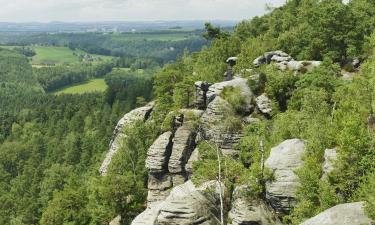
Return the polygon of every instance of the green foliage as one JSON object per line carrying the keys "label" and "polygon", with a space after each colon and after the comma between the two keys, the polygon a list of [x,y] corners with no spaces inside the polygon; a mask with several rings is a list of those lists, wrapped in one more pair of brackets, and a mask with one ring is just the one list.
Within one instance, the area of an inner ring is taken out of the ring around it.
{"label": "green foliage", "polygon": [[279,70],[274,66],[270,65],[262,68],[262,73],[266,74],[267,80],[265,91],[268,96],[277,101],[280,111],[284,111],[287,109],[287,105],[288,101],[292,96],[293,91],[296,89],[296,83],[299,77],[294,76],[291,72],[287,71],[288,72],[283,72]]}
{"label": "green foliage", "polygon": [[242,95],[241,94],[241,89],[239,88],[229,87],[225,87],[221,93],[220,94],[221,97],[225,100],[230,103],[233,108],[236,112],[236,113],[241,114],[245,113],[246,109],[245,110],[246,104],[246,100],[244,96]]}

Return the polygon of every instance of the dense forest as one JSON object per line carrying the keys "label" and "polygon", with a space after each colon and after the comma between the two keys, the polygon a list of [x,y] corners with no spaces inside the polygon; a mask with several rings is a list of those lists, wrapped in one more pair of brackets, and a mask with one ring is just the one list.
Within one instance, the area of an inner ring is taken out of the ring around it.
{"label": "dense forest", "polygon": [[[268,118],[260,118],[261,123],[242,126],[239,116],[247,113],[241,107],[244,101],[235,89],[224,91],[221,97],[229,102],[233,109],[223,122],[231,129],[242,129],[245,134],[236,148],[240,153],[239,159],[226,158],[224,182],[230,190],[245,183],[254,189],[252,194],[263,198],[264,182],[270,178],[261,173],[260,143],[264,143],[265,155],[269,155],[270,149],[284,140],[294,138],[306,139],[307,149],[303,167],[296,172],[301,182],[297,192],[297,204],[289,215],[282,217],[284,224],[297,224],[339,203],[358,201],[366,201],[366,213],[375,219],[375,125],[374,118],[375,76],[375,2],[371,0],[352,0],[346,4],[339,0],[290,0],[283,6],[272,10],[263,16],[240,22],[232,32],[224,31],[207,23],[203,37],[164,44],[147,40],[116,41],[102,34],[74,34],[34,35],[19,38],[16,43],[33,44],[64,45],[94,53],[121,57],[110,63],[72,67],[32,68],[26,56],[19,50],[0,50],[0,224],[20,225],[25,224],[60,225],[107,224],[118,215],[122,215],[122,224],[129,224],[135,216],[144,210],[147,196],[147,171],[145,164],[147,150],[160,133],[170,129],[170,116],[172,111],[193,106],[194,81],[221,82],[227,67],[227,57],[239,56],[234,72],[247,79],[254,71],[262,75],[261,85],[248,84],[257,94],[265,93],[272,100],[273,112]],[[137,122],[127,130],[127,137],[112,162],[106,176],[100,176],[98,170],[107,150],[114,127],[121,116],[135,107],[142,106],[154,99],[157,105],[147,123]],[[255,67],[252,60],[265,52],[279,49],[300,60],[321,60],[323,64],[311,71],[303,71],[297,75],[289,71],[280,71],[272,63]],[[54,96],[47,93],[73,83],[78,83],[94,77],[103,77],[109,87],[105,93]],[[216,177],[216,157],[207,142],[198,146],[204,153],[201,160],[195,163],[192,180],[198,184]],[[334,169],[324,181],[320,179],[324,149],[337,148],[338,160]],[[352,72],[356,75],[350,80],[343,80],[342,72]],[[361,62],[360,69],[354,66],[355,59]],[[202,43],[211,43],[198,52]],[[166,49],[171,47],[178,49],[172,53]],[[122,70],[115,67],[127,67],[131,70]],[[163,65],[178,56],[176,61]]]}
{"label": "dense forest", "polygon": [[[92,54],[109,55],[119,57],[151,57],[156,58],[163,63],[172,61],[186,49],[191,52],[200,50],[203,45],[208,43],[201,35],[201,31],[197,31],[183,31],[179,32],[173,31],[146,32],[133,34],[131,33],[107,34],[99,33],[83,33],[31,34],[4,34],[0,36],[0,43],[7,45],[33,45],[66,46],[72,49],[80,49]],[[176,38],[172,37],[179,36]]]}

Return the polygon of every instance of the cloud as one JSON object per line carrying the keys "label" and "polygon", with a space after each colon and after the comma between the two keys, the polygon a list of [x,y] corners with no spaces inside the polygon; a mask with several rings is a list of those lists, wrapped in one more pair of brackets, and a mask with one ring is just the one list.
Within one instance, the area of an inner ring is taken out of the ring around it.
{"label": "cloud", "polygon": [[0,21],[15,21],[19,22],[40,21],[44,22],[51,21],[103,21],[126,20],[138,21],[147,20],[211,20],[215,19],[232,20],[246,19],[264,13],[265,3],[271,3],[277,6],[283,4],[286,0],[268,0],[264,1],[260,0],[0,0]]}

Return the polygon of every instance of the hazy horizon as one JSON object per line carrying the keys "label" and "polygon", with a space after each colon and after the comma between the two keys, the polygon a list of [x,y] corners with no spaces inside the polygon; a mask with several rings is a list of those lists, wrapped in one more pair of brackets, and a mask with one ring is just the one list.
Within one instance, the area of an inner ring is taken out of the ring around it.
{"label": "hazy horizon", "polygon": [[0,0],[2,6],[0,9],[0,22],[17,23],[38,22],[42,23],[61,22],[79,22],[83,23],[90,22],[142,22],[165,21],[193,21],[208,20],[237,21],[251,18],[255,16],[264,14],[266,11],[266,4],[270,4],[275,7],[281,6],[286,0],[268,0],[264,1],[254,0],[238,0],[234,1],[222,0],[205,0],[204,2],[199,0],[100,0],[15,0],[11,1]]}

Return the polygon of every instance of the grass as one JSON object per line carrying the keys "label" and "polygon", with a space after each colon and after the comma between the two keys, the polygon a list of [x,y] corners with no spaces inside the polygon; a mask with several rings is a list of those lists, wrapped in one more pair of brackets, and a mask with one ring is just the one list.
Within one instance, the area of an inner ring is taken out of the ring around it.
{"label": "grass", "polygon": [[[36,52],[35,56],[31,58],[31,64],[35,67],[41,67],[65,64],[70,64],[81,63],[80,58],[79,60],[79,55],[89,55],[95,58],[100,58],[105,61],[115,58],[111,56],[106,56],[93,54],[89,54],[83,50],[75,49],[77,50],[72,50],[67,47],[47,46],[25,46],[31,48]],[[0,46],[1,48],[12,49],[20,46]],[[91,63],[96,63],[101,61],[94,61]]]}
{"label": "grass", "polygon": [[95,92],[103,92],[106,90],[107,86],[104,79],[94,79],[85,83],[73,86],[67,87],[53,93],[53,94],[57,95],[66,94],[81,94]]}
{"label": "grass", "polygon": [[78,56],[73,56],[73,51],[66,47],[62,47],[42,46],[38,46],[34,47],[36,54],[32,59],[32,64],[34,65],[51,64],[62,64],[69,63],[67,64],[79,62],[79,60]]}

